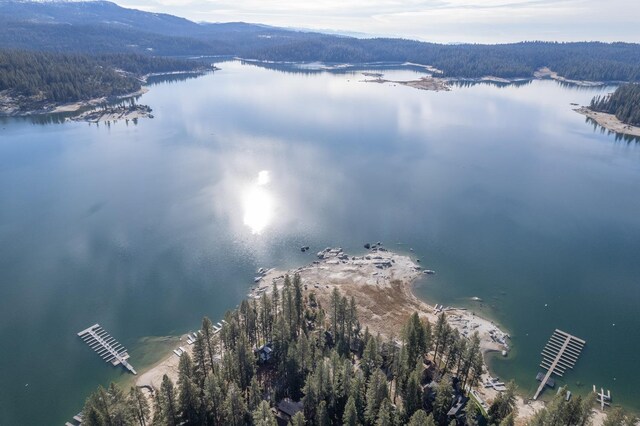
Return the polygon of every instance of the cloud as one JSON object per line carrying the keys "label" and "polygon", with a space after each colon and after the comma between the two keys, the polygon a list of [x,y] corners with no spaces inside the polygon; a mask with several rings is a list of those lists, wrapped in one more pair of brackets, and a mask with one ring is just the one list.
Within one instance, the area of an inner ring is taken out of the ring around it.
{"label": "cloud", "polygon": [[166,12],[198,21],[221,22],[242,21],[289,27],[356,32],[378,35],[403,37],[442,42],[509,42],[534,39],[566,41],[585,40],[622,41],[640,42],[640,27],[637,23],[637,18],[640,14],[640,2],[636,0],[610,0],[606,2],[599,0],[316,0],[312,1],[266,0],[117,0],[119,5],[157,12]]}

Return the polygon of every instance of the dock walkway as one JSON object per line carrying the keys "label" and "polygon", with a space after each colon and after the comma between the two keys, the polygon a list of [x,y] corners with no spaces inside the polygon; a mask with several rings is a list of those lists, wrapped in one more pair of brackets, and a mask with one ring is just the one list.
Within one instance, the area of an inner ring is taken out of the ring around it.
{"label": "dock walkway", "polygon": [[113,366],[121,365],[135,375],[138,373],[135,370],[127,361],[129,357],[126,349],[112,337],[98,324],[94,325],[77,333],[89,346],[93,350],[102,358],[107,362],[111,362]]}
{"label": "dock walkway", "polygon": [[566,370],[574,366],[586,342],[581,339],[563,331],[556,329],[547,343],[542,352],[543,360],[540,366],[548,371],[543,378],[533,398],[535,401],[538,397],[552,374],[562,377]]}

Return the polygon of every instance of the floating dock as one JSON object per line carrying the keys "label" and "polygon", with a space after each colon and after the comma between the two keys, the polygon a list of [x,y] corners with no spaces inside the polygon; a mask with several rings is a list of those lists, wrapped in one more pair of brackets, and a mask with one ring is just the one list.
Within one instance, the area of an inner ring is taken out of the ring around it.
{"label": "floating dock", "polygon": [[609,389],[606,394],[603,388],[600,388],[600,392],[597,392],[596,387],[597,386],[593,385],[593,391],[596,395],[596,400],[601,406],[601,410],[604,411],[605,407],[606,406],[610,406],[611,398],[611,394]]}
{"label": "floating dock", "polygon": [[129,357],[126,349],[112,337],[98,324],[94,325],[76,334],[86,342],[92,350],[93,350],[106,362],[110,362],[113,366],[121,365],[135,375],[138,373],[135,370],[127,361]]}
{"label": "floating dock", "polygon": [[549,380],[552,374],[562,377],[566,370],[573,367],[577,361],[586,341],[558,329],[556,329],[547,343],[542,352],[543,360],[540,366],[548,371],[541,380],[541,383],[532,399],[536,400]]}

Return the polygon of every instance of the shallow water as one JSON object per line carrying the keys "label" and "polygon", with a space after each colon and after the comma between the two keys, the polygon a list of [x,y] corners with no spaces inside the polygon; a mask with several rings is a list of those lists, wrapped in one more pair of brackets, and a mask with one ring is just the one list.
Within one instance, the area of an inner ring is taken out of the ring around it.
{"label": "shallow water", "polygon": [[[310,245],[311,253],[336,244],[356,254],[364,242],[381,240],[391,249],[414,252],[436,275],[417,284],[417,292],[432,301],[472,307],[491,315],[511,332],[515,349],[507,359],[491,362],[501,378],[515,377],[522,389],[533,394],[540,350],[556,327],[588,340],[586,351],[566,380],[576,392],[595,384],[611,389],[615,401],[640,408],[634,386],[640,379],[635,363],[640,346],[638,330],[640,222],[640,143],[620,140],[585,122],[585,118],[571,110],[571,102],[584,104],[608,88],[577,89],[546,81],[500,88],[492,85],[457,86],[450,92],[429,92],[391,84],[363,83],[359,73],[285,73],[229,62],[219,72],[196,79],[155,85],[140,101],[153,107],[154,119],[100,126],[76,123],[38,125],[24,119],[0,121],[0,378],[0,417],[2,424],[62,424],[79,411],[88,392],[126,374],[100,361],[75,335],[96,321],[131,350],[134,368],[153,362],[141,339],[195,330],[204,314],[217,320],[245,296],[258,266],[287,267],[311,262],[313,255],[300,253],[299,246]],[[383,71],[389,80],[419,77],[414,71]],[[474,305],[471,296],[482,297],[482,305]]]}

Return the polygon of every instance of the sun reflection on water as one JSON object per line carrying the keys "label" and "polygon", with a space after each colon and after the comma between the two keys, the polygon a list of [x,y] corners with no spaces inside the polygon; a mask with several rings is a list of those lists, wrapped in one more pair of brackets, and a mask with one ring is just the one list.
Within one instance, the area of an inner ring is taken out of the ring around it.
{"label": "sun reflection on water", "polygon": [[244,224],[250,228],[253,234],[260,234],[272,221],[274,214],[274,202],[273,197],[267,187],[270,182],[270,176],[268,171],[264,170],[258,173],[257,180],[251,184],[244,190],[242,199],[244,215],[243,220]]}

